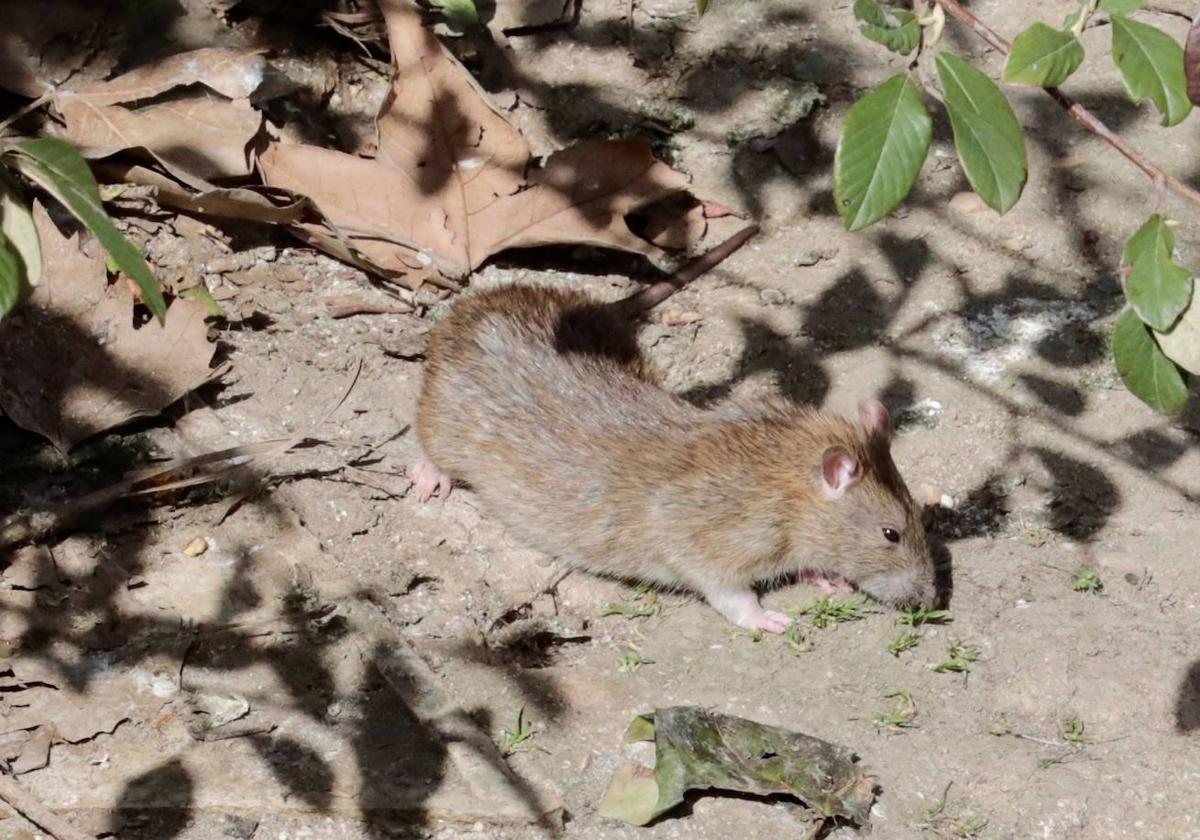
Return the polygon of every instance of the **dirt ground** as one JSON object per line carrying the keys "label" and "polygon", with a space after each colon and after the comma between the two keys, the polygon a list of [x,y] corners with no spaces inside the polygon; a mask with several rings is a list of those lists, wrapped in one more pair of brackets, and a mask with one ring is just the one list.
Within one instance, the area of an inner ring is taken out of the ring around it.
{"label": "dirt ground", "polygon": [[[848,3],[727,0],[697,21],[690,0],[586,0],[577,29],[510,39],[518,94],[498,94],[539,151],[655,118],[690,124],[669,138],[674,165],[691,176],[696,194],[746,212],[764,229],[747,247],[665,305],[640,334],[644,349],[669,386],[703,405],[765,392],[847,413],[862,396],[879,395],[902,421],[894,456],[915,493],[942,501],[931,533],[953,559],[952,623],[924,628],[921,644],[894,657],[895,613],[885,609],[825,630],[805,626],[806,645],[749,637],[692,597],[661,593],[650,617],[601,616],[604,606],[629,602],[629,587],[577,573],[540,596],[553,562],[512,542],[464,489],[444,503],[417,504],[405,474],[417,451],[412,428],[422,337],[446,302],[417,315],[330,316],[325,302],[336,294],[378,295],[364,275],[268,229],[176,219],[149,238],[151,260],[197,267],[261,316],[220,329],[221,354],[231,371],[150,421],[85,443],[67,460],[5,420],[0,427],[1,500],[8,511],[71,498],[157,456],[184,455],[303,433],[311,442],[276,458],[254,480],[111,510],[60,541],[17,551],[0,577],[0,714],[11,719],[2,743],[30,794],[89,831],[148,838],[647,838],[801,837],[805,826],[778,800],[706,794],[644,829],[601,818],[596,811],[614,769],[653,754],[621,739],[632,716],[661,707],[693,703],[848,745],[880,780],[871,833],[876,837],[1200,838],[1200,568],[1200,400],[1174,422],[1153,415],[1118,382],[1106,345],[1122,297],[1116,272],[1122,242],[1154,207],[1145,178],[1036,91],[1011,94],[1029,136],[1031,180],[1019,205],[1002,219],[968,201],[944,119],[918,188],[901,212],[863,233],[845,234],[831,204],[829,173],[839,125],[855,95],[907,65],[856,34]],[[1069,89],[1165,168],[1200,187],[1199,115],[1164,135],[1149,109],[1129,105],[1112,68],[1106,27],[1084,33],[1089,59]],[[651,276],[645,264],[584,249],[510,254],[478,271],[471,286],[524,282],[586,289],[612,299]],[[1057,23],[1076,3],[978,1],[970,8],[1009,36],[1037,18]],[[911,692],[917,716],[901,731],[875,725],[899,688]],[[1200,264],[1195,209],[1172,205],[1185,262]],[[953,640],[979,646],[969,674],[932,671]],[[944,46],[999,71],[978,40],[950,24]],[[535,734],[502,760],[495,748],[522,709]],[[800,609],[818,592],[797,584],[765,595],[769,608]],[[39,837],[31,825],[5,811],[0,838]],[[1084,568],[1100,575],[1102,594],[1074,591],[1072,578]],[[806,118],[788,110],[814,90],[824,98]],[[1181,37],[1185,21],[1157,14],[1152,22]],[[207,263],[243,254],[237,270],[206,271]],[[741,224],[725,218],[711,224],[709,243]],[[361,362],[361,372],[345,403],[330,415]],[[512,14],[545,17],[535,5]]]}

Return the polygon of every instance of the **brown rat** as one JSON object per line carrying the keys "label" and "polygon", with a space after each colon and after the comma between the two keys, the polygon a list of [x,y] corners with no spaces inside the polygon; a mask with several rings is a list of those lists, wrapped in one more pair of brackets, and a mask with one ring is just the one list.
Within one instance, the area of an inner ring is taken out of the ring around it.
{"label": "brown rat", "polygon": [[415,476],[419,498],[450,491],[450,476],[470,484],[487,511],[523,543],[590,572],[696,591],[731,622],[746,628],[782,633],[790,619],[760,607],[754,584],[806,572],[847,580],[879,600],[898,605],[930,605],[934,596],[934,569],[919,511],[891,458],[888,412],[877,400],[862,402],[857,423],[806,408],[778,405],[703,410],[660,388],[649,374],[634,341],[629,302],[601,305],[579,292],[513,286],[464,296],[431,331],[416,427],[421,446],[432,463],[421,463]]}

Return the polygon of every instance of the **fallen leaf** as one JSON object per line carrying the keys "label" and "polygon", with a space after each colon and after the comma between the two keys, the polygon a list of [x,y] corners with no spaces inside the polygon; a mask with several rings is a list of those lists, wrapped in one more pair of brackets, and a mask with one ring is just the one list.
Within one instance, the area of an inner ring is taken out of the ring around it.
{"label": "fallen leaf", "polygon": [[208,548],[208,541],[202,536],[197,536],[190,541],[184,548],[182,553],[188,557],[196,557],[205,553]]}
{"label": "fallen leaf", "polygon": [[81,154],[88,158],[104,158],[128,149],[145,149],[173,175],[196,189],[211,189],[210,179],[229,177],[245,177],[251,170],[246,148],[261,127],[262,115],[245,100],[194,99],[170,102],[133,110],[116,105],[104,105],[67,93],[56,97],[56,105],[66,124],[65,137],[77,146]]}
{"label": "fallen leaf", "polygon": [[0,354],[6,361],[0,372],[0,406],[18,426],[45,436],[64,453],[87,437],[133,419],[158,412],[210,378],[215,345],[208,342],[203,304],[176,299],[167,311],[165,326],[152,321],[136,328],[133,322],[134,297],[125,283],[108,284],[103,256],[90,257],[81,250],[78,235],[62,237],[42,206],[35,204],[34,215],[43,249],[44,278],[25,305],[0,324]]}
{"label": "fallen leaf", "polygon": [[39,726],[22,747],[20,754],[11,765],[11,771],[14,776],[45,768],[50,763],[50,753],[53,743],[53,730],[46,726]]}
{"label": "fallen leaf", "polygon": [[782,793],[793,795],[823,816],[841,816],[865,826],[874,797],[875,778],[861,773],[848,749],[804,734],[690,706],[665,708],[633,719],[626,737],[630,741],[654,739],[657,763],[651,774],[638,768],[622,768],[615,773],[601,805],[601,814],[641,826],[683,802],[686,790],[714,788],[763,795]]}
{"label": "fallen leaf", "polygon": [[96,105],[110,105],[133,102],[152,98],[175,88],[200,83],[229,99],[248,99],[264,81],[268,65],[261,49],[248,50],[214,47],[209,47],[176,54],[155,62],[135,68],[111,80],[80,86],[65,94],[75,98],[82,98]]}
{"label": "fallen leaf", "polygon": [[491,106],[472,78],[421,23],[421,11],[409,0],[385,0],[381,3],[396,67],[391,91],[378,116],[378,157],[369,159],[309,145],[275,142],[258,158],[265,182],[311,198],[329,223],[297,227],[299,236],[339,257],[386,276],[406,275],[404,283],[414,288],[433,270],[453,279],[467,275],[491,255],[509,248],[564,243],[581,243],[629,251],[657,259],[664,255],[659,247],[633,234],[624,216],[685,188],[688,179],[656,159],[644,141],[587,141],[549,156],[542,167],[533,166],[529,144],[500,112]]}
{"label": "fallen leaf", "polygon": [[193,192],[169,176],[145,166],[104,162],[92,165],[98,177],[110,183],[121,182],[148,188],[148,196],[161,206],[211,216],[242,219],[278,224],[292,224],[301,221],[308,213],[308,200],[276,188],[257,186],[214,188]]}

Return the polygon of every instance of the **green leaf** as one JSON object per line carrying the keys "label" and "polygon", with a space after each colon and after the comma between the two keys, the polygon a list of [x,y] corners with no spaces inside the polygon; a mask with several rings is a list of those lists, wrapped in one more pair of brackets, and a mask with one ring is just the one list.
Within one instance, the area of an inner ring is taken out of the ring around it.
{"label": "green leaf", "polygon": [[921,35],[921,27],[914,14],[907,10],[888,7],[875,0],[855,0],[853,13],[860,22],[860,30],[865,37],[886,47],[891,51],[904,55],[910,54],[919,46]]}
{"label": "green leaf", "polygon": [[932,139],[932,122],[916,87],[906,75],[900,74],[891,78],[858,100],[849,110],[837,147],[834,164],[834,195],[836,206],[848,230],[854,231],[870,225],[895,209],[912,188],[927,154]]}
{"label": "green leaf", "polygon": [[41,138],[20,142],[6,154],[7,160],[21,173],[51,194],[94,234],[123,272],[135,282],[146,305],[161,323],[165,323],[166,306],[159,286],[138,249],[117,230],[101,204],[98,187],[85,161],[70,144],[57,138]]}
{"label": "green leaf", "polygon": [[7,237],[0,233],[0,319],[7,315],[16,305],[24,291],[23,272],[19,257],[10,247]]}
{"label": "green leaf", "polygon": [[201,284],[179,292],[179,296],[190,300],[194,300],[204,306],[206,313],[206,317],[224,318],[225,314],[219,304],[211,294],[205,285]]}
{"label": "green leaf", "polygon": [[1138,315],[1146,324],[1159,331],[1168,331],[1187,307],[1192,295],[1192,282],[1189,272],[1172,261],[1175,237],[1161,215],[1155,214],[1130,238],[1123,252],[1123,263],[1132,266],[1125,285],[1126,296]]}
{"label": "green leaf", "polygon": [[40,241],[30,210],[17,194],[14,186],[5,175],[0,174],[0,230],[7,238],[10,246],[20,259],[24,282],[32,287],[37,285],[40,280],[42,269]]}
{"label": "green leaf", "polygon": [[1192,301],[1169,332],[1155,332],[1154,337],[1162,352],[1176,364],[1194,375],[1200,376],[1200,305],[1196,301],[1196,297],[1193,292]]}
{"label": "green leaf", "polygon": [[1003,73],[1003,80],[1009,83],[1048,87],[1053,87],[1062,83],[1078,68],[1084,57],[1084,49],[1078,39],[1070,33],[1057,30],[1039,22],[1032,25],[1014,39]]}
{"label": "green leaf", "polygon": [[1119,374],[1130,392],[1156,410],[1168,415],[1175,415],[1183,411],[1187,398],[1187,387],[1181,372],[1156,344],[1149,329],[1131,308],[1126,308],[1118,318],[1112,340],[1113,357]]}
{"label": "green leaf", "polygon": [[1114,62],[1121,72],[1127,92],[1134,103],[1149,97],[1163,116],[1162,125],[1169,126],[1177,124],[1189,114],[1192,107],[1187,95],[1183,49],[1168,33],[1118,14],[1112,18],[1113,36],[1112,51]]}
{"label": "green leaf", "polygon": [[464,33],[480,24],[479,13],[473,0],[430,0],[430,6],[439,13],[451,31],[460,34]]}
{"label": "green leaf", "polygon": [[696,5],[698,16],[704,16],[710,7],[710,0],[696,0]]}
{"label": "green leaf", "polygon": [[1100,0],[1098,6],[1098,10],[1110,15],[1126,15],[1138,11],[1144,3],[1144,0]]}
{"label": "green leaf", "polygon": [[950,117],[957,151],[965,173],[974,190],[996,211],[1003,214],[1017,202],[1027,175],[1027,160],[1023,130],[1005,96],[988,76],[963,59],[951,53],[940,52],[936,60],[944,94],[944,102]]}

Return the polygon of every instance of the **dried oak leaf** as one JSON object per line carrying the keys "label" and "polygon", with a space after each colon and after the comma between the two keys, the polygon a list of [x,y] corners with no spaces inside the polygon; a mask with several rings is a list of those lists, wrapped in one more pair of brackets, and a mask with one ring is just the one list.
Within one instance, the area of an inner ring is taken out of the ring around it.
{"label": "dried oak leaf", "polygon": [[584,243],[661,257],[662,250],[629,231],[624,216],[686,187],[687,178],[654,158],[648,143],[640,141],[587,141],[549,156],[542,167],[532,166],[530,147],[517,130],[490,105],[471,77],[422,24],[420,12],[410,0],[380,0],[396,68],[390,92],[378,116],[378,156],[371,160],[309,145],[275,143],[258,159],[266,182],[310,197],[328,220],[330,226],[304,225],[297,232],[322,248],[352,250],[383,274],[407,274],[405,284],[415,287],[431,269],[451,277],[463,277],[493,254],[508,248],[563,243]]}
{"label": "dried oak leaf", "polygon": [[138,67],[114,79],[75,88],[69,95],[85,99],[97,105],[121,104],[152,98],[175,88],[199,83],[229,99],[244,99],[250,97],[266,78],[267,63],[263,56],[263,50],[208,47],[177,54],[155,62]]}
{"label": "dried oak leaf", "polygon": [[[248,98],[264,81],[267,65],[260,51],[206,48],[176,55],[133,70],[114,79],[56,93],[52,101],[65,123],[65,135],[88,158],[104,158],[129,149],[145,149],[172,175],[197,190],[212,190],[211,178],[246,177],[251,171],[247,148],[262,126],[262,114],[250,106]],[[206,93],[138,107],[125,107],[180,88],[199,84],[222,96]]]}
{"label": "dried oak leaf", "polygon": [[215,345],[208,341],[203,304],[177,298],[167,311],[165,327],[152,320],[137,328],[133,322],[133,295],[126,283],[107,284],[104,257],[84,254],[77,236],[63,238],[42,207],[35,204],[34,215],[43,250],[44,278],[26,303],[0,324],[0,356],[6,361],[0,371],[0,407],[19,426],[47,437],[63,453],[87,437],[134,419],[156,413],[210,378]]}

